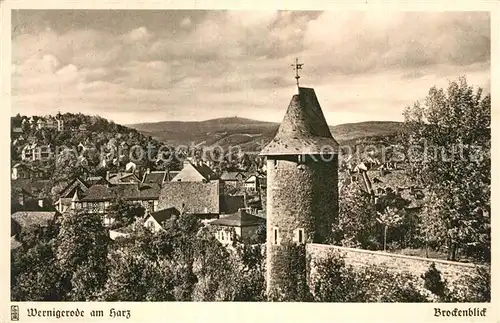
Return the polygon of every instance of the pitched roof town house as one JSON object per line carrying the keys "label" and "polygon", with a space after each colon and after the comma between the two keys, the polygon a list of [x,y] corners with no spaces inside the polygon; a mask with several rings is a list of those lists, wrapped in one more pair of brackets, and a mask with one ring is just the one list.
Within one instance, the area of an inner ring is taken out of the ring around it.
{"label": "pitched roof town house", "polygon": [[76,193],[78,195],[83,196],[87,191],[91,185],[79,178],[75,178],[62,189],[59,193],[59,199],[56,201],[55,205],[57,209],[60,213],[64,213],[70,210],[72,200]]}
{"label": "pitched roof town house", "polygon": [[242,182],[245,180],[245,176],[243,173],[239,172],[228,172],[226,171],[222,173],[220,177],[221,180],[227,182],[225,183],[236,182]]}
{"label": "pitched roof town house", "polygon": [[216,228],[215,233],[216,238],[223,244],[229,244],[236,240],[243,241],[241,240],[251,239],[256,232],[259,226],[266,223],[266,219],[247,213],[244,209],[240,209],[237,213],[222,217],[211,222],[210,225]]}
{"label": "pitched roof town house", "polygon": [[163,223],[168,220],[172,218],[173,216],[177,216],[181,214],[180,213],[176,208],[172,207],[151,213],[146,219],[144,223],[144,226],[153,232],[157,232],[161,230],[163,230]]}
{"label": "pitched roof town house", "polygon": [[32,143],[24,146],[22,150],[22,156],[21,156],[23,161],[34,161],[41,160],[39,161],[48,160],[53,157],[54,154],[53,149],[51,145],[39,145],[36,143]]}
{"label": "pitched roof town house", "polygon": [[244,182],[244,187],[248,190],[255,191],[260,187],[259,184],[259,177],[258,179],[257,175],[250,175]]}
{"label": "pitched roof town house", "polygon": [[145,208],[147,214],[158,210],[159,197],[160,193],[160,185],[150,184],[134,183],[136,184],[122,184],[118,185],[108,184],[97,184],[92,186],[85,192],[81,195],[73,196],[72,207],[75,210],[81,210],[92,213],[106,214],[114,201],[119,198],[132,203],[137,203],[141,205]]}

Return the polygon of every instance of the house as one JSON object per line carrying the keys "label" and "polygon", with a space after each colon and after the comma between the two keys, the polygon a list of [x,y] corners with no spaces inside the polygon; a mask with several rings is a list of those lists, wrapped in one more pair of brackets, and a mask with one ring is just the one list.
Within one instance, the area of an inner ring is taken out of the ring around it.
{"label": "house", "polygon": [[218,177],[214,171],[201,161],[197,162],[192,162],[188,160],[184,161],[182,170],[170,181],[175,182],[204,182],[212,180],[218,179]]}
{"label": "house", "polygon": [[22,150],[21,157],[23,161],[32,161],[33,159],[33,148],[37,145],[35,144],[28,144],[24,146]]}
{"label": "house", "polygon": [[23,133],[23,131],[22,127],[18,126],[14,126],[13,128],[12,126],[11,134],[12,138],[16,138],[16,139],[21,137]]}
{"label": "house", "polygon": [[50,180],[44,179],[36,179],[30,178],[32,179],[21,179],[11,180],[11,185],[12,189],[22,189],[27,192],[29,192],[33,196],[39,196],[45,191],[50,190],[52,184]]}
{"label": "house", "polygon": [[48,160],[53,157],[53,150],[51,146],[52,145],[39,145],[35,143],[31,143],[33,144],[28,144],[23,147],[22,152],[22,156],[21,156],[23,161],[37,161],[37,160],[41,161]]}
{"label": "house", "polygon": [[22,189],[20,190],[16,188],[11,190],[11,214],[20,211],[32,212],[47,211],[55,211],[55,208],[47,198],[40,197],[36,197],[26,191]]}
{"label": "house", "polygon": [[245,180],[244,185],[245,189],[253,191],[256,191],[259,186],[259,178],[255,175],[251,175]]}
{"label": "house", "polygon": [[56,122],[52,119],[45,120],[43,119],[38,119],[37,124],[37,128],[38,130],[45,129],[57,129],[58,127]]}
{"label": "house", "polygon": [[83,196],[86,191],[88,190],[91,185],[84,181],[80,178],[75,178],[62,189],[58,194],[59,198],[55,205],[57,209],[61,214],[69,210],[70,210],[72,200],[76,193],[78,195]]}
{"label": "house", "polygon": [[21,179],[26,179],[31,178],[32,174],[31,173],[31,169],[27,166],[23,164],[17,163],[12,167],[11,172],[11,178],[12,180]]}
{"label": "house", "polygon": [[64,130],[64,120],[62,119],[57,119],[57,130],[60,132]]}
{"label": "house", "polygon": [[243,240],[247,240],[252,238],[256,232],[259,226],[266,223],[266,219],[248,213],[243,209],[241,209],[234,214],[222,217],[209,223],[211,226],[215,227],[215,236],[220,242],[226,244],[231,243],[236,240],[242,241]]}
{"label": "house", "polygon": [[72,198],[72,202],[71,209],[75,211],[80,210],[91,213],[106,214],[114,201],[118,198],[120,198],[131,203],[135,203],[139,204],[145,208],[147,214],[154,212],[160,209],[158,207],[160,192],[160,186],[153,184],[144,184],[140,183],[114,185],[109,183],[107,184],[97,184],[90,187],[86,192],[78,193]]}
{"label": "house", "polygon": [[164,229],[162,224],[166,221],[170,219],[174,216],[179,216],[180,212],[175,208],[174,207],[170,207],[162,210],[151,213],[146,219],[144,223],[144,226],[153,232],[157,232]]}
{"label": "house", "polygon": [[243,173],[239,172],[228,172],[226,171],[221,174],[220,179],[221,180],[227,183],[243,182],[245,178],[245,176]]}
{"label": "house", "polygon": [[79,131],[87,131],[87,126],[85,124],[81,124],[78,128]]}

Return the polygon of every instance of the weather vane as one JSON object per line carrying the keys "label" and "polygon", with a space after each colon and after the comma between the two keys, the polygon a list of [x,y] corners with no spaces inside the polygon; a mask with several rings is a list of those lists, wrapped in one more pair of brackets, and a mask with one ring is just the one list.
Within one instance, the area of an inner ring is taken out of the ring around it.
{"label": "weather vane", "polygon": [[299,87],[299,81],[300,77],[299,74],[299,70],[302,69],[303,63],[299,63],[298,60],[298,58],[296,58],[295,63],[291,65],[296,73],[295,77],[296,81],[297,87]]}

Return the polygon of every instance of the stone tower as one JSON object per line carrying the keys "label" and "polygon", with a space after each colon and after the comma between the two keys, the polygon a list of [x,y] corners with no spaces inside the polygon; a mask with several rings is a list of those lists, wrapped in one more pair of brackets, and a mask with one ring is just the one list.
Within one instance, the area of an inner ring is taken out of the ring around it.
{"label": "stone tower", "polygon": [[262,150],[261,155],[267,156],[267,246],[267,291],[273,286],[279,290],[283,281],[283,267],[277,264],[291,261],[291,255],[285,251],[288,245],[311,243],[325,243],[332,237],[332,223],[338,219],[338,144],[332,136],[313,88],[298,87],[298,94],[293,95],[287,111],[274,139]]}

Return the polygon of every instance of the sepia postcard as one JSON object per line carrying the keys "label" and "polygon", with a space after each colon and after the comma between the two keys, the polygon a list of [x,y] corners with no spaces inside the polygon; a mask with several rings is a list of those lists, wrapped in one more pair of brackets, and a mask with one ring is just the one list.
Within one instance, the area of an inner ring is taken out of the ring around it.
{"label": "sepia postcard", "polygon": [[429,2],[421,4],[369,2],[236,4],[225,2],[164,3],[160,2],[51,2],[3,1],[2,6],[2,104],[5,122],[3,170],[7,178],[2,188],[11,201],[2,203],[12,217],[2,221],[2,260],[5,284],[1,298],[0,322],[124,322],[335,321],[498,322],[498,260],[495,256],[498,172],[493,142],[498,126],[498,74],[498,2]]}

